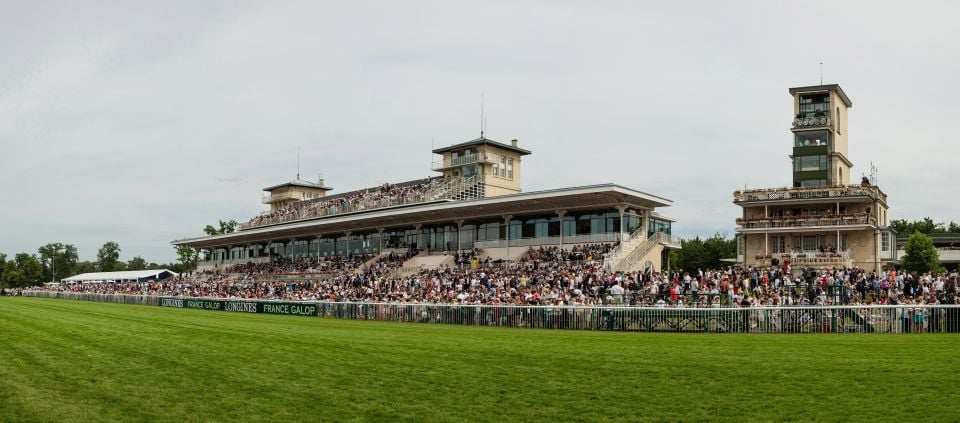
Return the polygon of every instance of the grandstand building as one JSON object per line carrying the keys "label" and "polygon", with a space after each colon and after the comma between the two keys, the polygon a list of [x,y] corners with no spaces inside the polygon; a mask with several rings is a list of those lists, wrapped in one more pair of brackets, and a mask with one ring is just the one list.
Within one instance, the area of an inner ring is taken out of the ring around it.
{"label": "grandstand building", "polygon": [[431,167],[439,176],[336,194],[320,180],[316,183],[297,179],[291,182],[266,188],[263,203],[270,205],[270,210],[243,223],[235,233],[174,241],[174,245],[190,246],[200,251],[199,270],[220,269],[234,264],[266,262],[278,258],[327,257],[363,254],[417,253],[404,264],[405,269],[450,265],[454,260],[451,253],[467,250],[479,252],[481,259],[513,261],[521,258],[532,247],[609,243],[618,245],[602,260],[609,270],[663,269],[670,248],[680,248],[680,240],[670,234],[674,219],[656,213],[657,208],[671,206],[670,200],[612,183],[529,192],[521,191],[522,162],[531,152],[518,146],[517,140],[505,144],[482,137],[433,151],[437,158]]}
{"label": "grandstand building", "polygon": [[895,232],[889,228],[887,195],[866,175],[859,183],[851,185],[850,181],[852,164],[848,157],[848,110],[853,104],[838,84],[792,88],[788,89],[793,101],[792,148],[792,187],[740,190],[734,193],[734,203],[742,208],[742,216],[737,219],[738,263],[750,266],[784,266],[789,263],[794,269],[807,268],[829,269],[854,266],[879,272],[883,264],[896,260]]}

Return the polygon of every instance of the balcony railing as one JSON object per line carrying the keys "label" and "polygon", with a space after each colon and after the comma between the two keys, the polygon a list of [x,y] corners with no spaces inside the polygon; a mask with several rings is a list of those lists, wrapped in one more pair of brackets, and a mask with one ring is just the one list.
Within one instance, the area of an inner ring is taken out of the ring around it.
{"label": "balcony railing", "polygon": [[816,117],[798,117],[793,120],[793,128],[799,128],[824,127],[831,125],[831,120],[829,116],[818,116]]}
{"label": "balcony railing", "polygon": [[876,225],[876,218],[864,214],[856,215],[832,215],[798,216],[772,217],[752,218],[745,219],[741,218],[735,219],[739,229],[759,229],[782,228],[825,227],[834,227],[860,225]]}
{"label": "balcony railing", "polygon": [[432,170],[436,171],[454,167],[477,163],[492,163],[492,159],[484,153],[479,153],[475,154],[462,156],[445,160],[440,160],[432,162]]}
{"label": "balcony railing", "polygon": [[457,178],[449,178],[433,181],[426,185],[419,191],[410,192],[403,195],[377,196],[352,200],[335,200],[312,202],[285,210],[280,213],[273,212],[262,215],[239,225],[240,231],[269,225],[299,221],[340,214],[441,200],[464,200],[482,198],[485,194],[483,180],[476,175],[465,179]]}
{"label": "balcony railing", "polygon": [[772,266],[772,259],[778,259],[778,264],[789,263],[792,267],[821,266],[848,267],[852,267],[852,255],[850,250],[838,252],[824,252],[814,251],[785,253],[759,254],[754,257],[758,266]]}
{"label": "balcony railing", "polygon": [[264,194],[262,201],[265,204],[270,204],[274,202],[282,201],[287,200],[302,200],[301,193],[291,192],[286,192],[282,193],[272,193]]}
{"label": "balcony railing", "polygon": [[799,200],[815,199],[836,200],[847,198],[864,197],[874,200],[886,201],[886,195],[877,186],[871,185],[865,186],[857,185],[849,186],[819,187],[793,188],[779,188],[735,191],[734,196],[735,203],[758,201]]}

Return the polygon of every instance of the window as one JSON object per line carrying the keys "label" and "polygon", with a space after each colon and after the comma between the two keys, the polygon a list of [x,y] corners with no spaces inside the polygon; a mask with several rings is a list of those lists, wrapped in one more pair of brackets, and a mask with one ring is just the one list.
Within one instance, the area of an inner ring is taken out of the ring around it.
{"label": "window", "polygon": [[799,114],[803,117],[819,117],[829,114],[830,98],[829,92],[819,94],[801,95],[799,101]]}
{"label": "window", "polygon": [[513,180],[513,158],[508,158],[506,167],[507,173],[507,179]]}
{"label": "window", "polygon": [[738,256],[744,256],[745,254],[745,239],[744,235],[737,235],[737,246]]}
{"label": "window", "polygon": [[495,155],[491,155],[491,159],[493,163],[492,168],[494,177],[500,177],[500,169],[498,156]]}
{"label": "window", "polygon": [[795,147],[828,146],[830,139],[830,135],[828,131],[808,131],[800,132],[795,134]]}
{"label": "window", "polygon": [[842,252],[847,250],[848,246],[848,235],[846,234],[841,234],[839,242],[838,251]]}
{"label": "window", "polygon": [[500,159],[500,169],[501,173],[500,177],[502,178],[506,178],[507,176],[507,164],[506,157],[501,156]]}
{"label": "window", "polygon": [[881,235],[881,251],[882,251],[886,252],[890,250],[890,233],[888,232],[883,232]]}
{"label": "window", "polygon": [[786,252],[785,245],[785,237],[781,236],[775,236],[770,238],[771,245],[770,248],[772,253],[782,253]]}
{"label": "window", "polygon": [[817,155],[815,156],[800,156],[794,158],[794,172],[824,171],[828,169],[827,155]]}

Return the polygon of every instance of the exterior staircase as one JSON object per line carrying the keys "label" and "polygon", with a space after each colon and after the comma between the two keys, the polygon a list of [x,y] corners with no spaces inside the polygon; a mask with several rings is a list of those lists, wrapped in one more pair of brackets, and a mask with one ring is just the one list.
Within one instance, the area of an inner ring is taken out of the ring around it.
{"label": "exterior staircase", "polygon": [[642,228],[632,234],[605,257],[605,268],[614,271],[632,272],[644,270],[650,262],[655,271],[659,271],[661,253],[666,248],[672,248],[677,249],[681,248],[681,238],[660,232],[655,232],[649,237],[642,237]]}

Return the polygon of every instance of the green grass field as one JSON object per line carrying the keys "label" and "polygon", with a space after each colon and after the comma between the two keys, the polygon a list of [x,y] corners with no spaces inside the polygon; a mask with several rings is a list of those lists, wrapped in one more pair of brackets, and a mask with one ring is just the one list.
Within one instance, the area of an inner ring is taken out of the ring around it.
{"label": "green grass field", "polygon": [[349,321],[25,298],[0,298],[0,421],[192,421],[493,420],[497,421],[568,420],[734,420],[956,421],[960,416],[960,337],[953,335],[757,335],[597,333]]}

